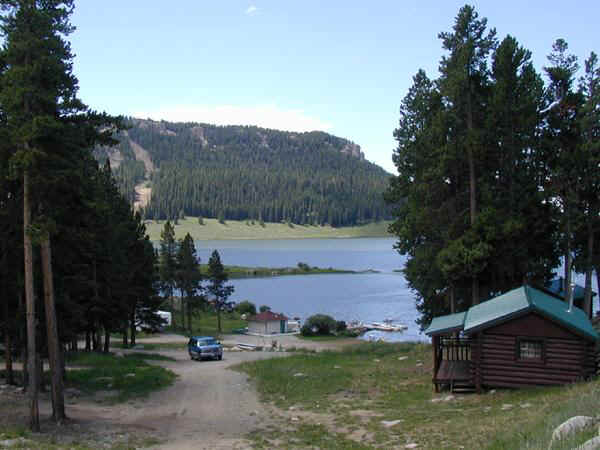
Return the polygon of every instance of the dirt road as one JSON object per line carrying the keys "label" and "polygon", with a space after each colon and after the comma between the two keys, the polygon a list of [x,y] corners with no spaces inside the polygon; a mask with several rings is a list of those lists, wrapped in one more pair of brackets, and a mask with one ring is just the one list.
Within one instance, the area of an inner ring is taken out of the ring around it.
{"label": "dirt road", "polygon": [[[185,348],[186,338],[175,335],[161,335],[161,337],[139,340],[139,343],[181,343],[181,349],[158,352],[171,357],[176,361],[148,361],[153,364],[158,364],[175,372],[179,376],[171,387],[154,393],[147,398],[116,405],[101,404],[90,398],[75,398],[67,401],[67,414],[71,417],[80,433],[95,432],[96,438],[109,443],[119,439],[119,435],[129,433],[158,439],[162,443],[152,448],[173,450],[196,449],[250,449],[250,444],[244,437],[252,431],[264,427],[273,421],[268,408],[260,403],[256,391],[245,374],[228,368],[242,362],[290,355],[282,352],[239,352],[225,351],[223,361],[191,361]],[[304,346],[318,350],[326,348],[338,348],[342,342],[307,342],[290,336],[274,338],[285,347]],[[222,341],[226,344],[244,342],[265,345],[262,338],[239,336],[229,336]],[[40,406],[42,415],[47,416],[51,413],[47,396],[43,396]],[[25,402],[15,400],[15,406],[23,407]],[[70,432],[66,427],[61,432]]]}
{"label": "dirt road", "polygon": [[250,448],[244,436],[269,420],[245,374],[227,368],[241,362],[286,355],[282,353],[250,352],[226,352],[222,361],[192,361],[184,350],[160,352],[165,355],[176,358],[176,361],[150,361],[173,371],[179,376],[173,386],[155,393],[146,399],[127,404],[101,408],[97,404],[84,402],[70,406],[69,411],[71,416],[81,418],[87,422],[106,421],[139,431],[144,430],[162,442],[156,449],[243,449]]}

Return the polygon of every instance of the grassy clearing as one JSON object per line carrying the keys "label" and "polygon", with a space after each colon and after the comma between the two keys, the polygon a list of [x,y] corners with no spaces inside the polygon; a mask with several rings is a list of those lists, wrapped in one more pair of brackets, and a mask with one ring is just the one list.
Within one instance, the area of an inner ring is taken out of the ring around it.
{"label": "grassy clearing", "polygon": [[[197,335],[219,337],[217,322],[217,315],[213,312],[201,311],[195,313],[192,318],[192,331],[191,335]],[[240,314],[234,312],[230,313],[224,312],[221,315],[222,334],[231,334],[238,329],[247,327],[247,321],[241,319]],[[173,322],[174,326],[167,329],[173,332],[181,332],[178,326],[181,322],[181,316],[179,311],[173,312]],[[185,332],[186,337],[190,335],[186,330]]]}
{"label": "grassy clearing", "polygon": [[[482,395],[466,394],[448,397],[449,393],[434,394],[431,382],[432,358],[430,344],[397,344],[366,343],[350,347],[340,352],[300,353],[287,357],[246,363],[237,367],[253,378],[264,401],[273,403],[287,412],[291,407],[301,420],[289,424],[285,429],[267,429],[255,443],[263,447],[285,441],[288,448],[303,448],[317,426],[326,427],[326,432],[370,447],[401,448],[414,442],[421,448],[486,448],[495,450],[522,449],[547,449],[552,430],[566,419],[575,415],[597,415],[597,406],[600,401],[600,382],[596,381],[563,387],[541,388],[522,390],[500,390]],[[573,448],[599,432],[596,426],[553,448]],[[321,448],[365,448],[323,443],[310,443]],[[382,421],[401,420],[398,424],[386,428]]]}
{"label": "grassy clearing", "polygon": [[[138,342],[134,348],[128,347],[126,349],[138,350],[146,352],[147,351],[170,350],[182,349],[186,345],[183,343],[140,343]],[[111,348],[116,348],[121,349],[125,348],[121,342],[111,343]],[[141,353],[145,356],[148,353]],[[147,359],[153,359],[151,358],[144,358]],[[161,356],[160,354],[156,356]]]}
{"label": "grassy clearing", "polygon": [[[9,427],[0,431],[0,441],[10,441],[17,440],[15,444],[3,446],[2,448],[24,449],[31,450],[93,450],[99,448],[98,443],[99,437],[95,435],[78,437],[76,436],[68,436],[64,429],[60,430],[60,434],[56,431],[51,434],[34,434],[23,427]],[[103,442],[101,448],[108,450],[127,450],[154,446],[160,443],[158,439],[150,437],[128,436],[120,434],[114,442]]]}
{"label": "grassy clearing", "polygon": [[154,353],[147,353],[131,353],[124,355],[125,358],[141,360],[143,361],[146,360],[172,361],[176,361],[174,358]]}
{"label": "grassy clearing", "polygon": [[305,336],[301,334],[297,335],[297,337],[302,340],[318,342],[322,342],[342,340],[351,338],[350,336],[344,335],[325,335]]}
{"label": "grassy clearing", "polygon": [[[188,217],[179,221],[175,228],[176,238],[182,238],[189,232],[194,240],[248,239],[285,239],[308,238],[338,238],[361,237],[387,237],[391,236],[387,231],[390,222],[384,221],[360,226],[335,228],[328,226],[308,226],[294,224],[290,225],[283,223],[266,223],[262,227],[257,220],[254,224],[243,221],[228,221],[224,224],[219,223],[217,219],[204,219],[204,225],[199,225],[196,217]],[[152,241],[158,241],[165,221],[153,221],[146,224],[147,233]]]}
{"label": "grassy clearing", "polygon": [[122,402],[137,397],[143,397],[156,390],[169,386],[174,382],[176,375],[171,371],[145,362],[145,360],[152,359],[166,360],[171,359],[158,355],[147,354],[139,355],[129,355],[125,357],[117,357],[112,354],[104,354],[88,352],[68,353],[67,358],[68,364],[74,366],[83,366],[81,370],[67,371],[66,380],[67,386],[76,388],[88,394],[92,394],[102,391],[106,391],[103,399],[110,402]]}
{"label": "grassy clearing", "polygon": [[[247,321],[241,319],[240,315],[236,312],[228,313],[222,313],[221,319],[222,327],[222,333],[219,333],[217,329],[217,317],[215,312],[196,312],[192,318],[192,333],[190,334],[187,330],[183,331],[179,328],[181,316],[178,310],[173,313],[173,326],[165,328],[165,332],[180,334],[185,338],[199,335],[219,338],[220,334],[233,334],[235,330],[247,327]],[[132,349],[147,351],[170,350],[181,349],[185,348],[185,343],[145,343],[139,335],[136,335],[136,346]],[[110,348],[121,349],[125,348],[121,341],[112,340]],[[146,334],[145,337],[156,337],[156,335]],[[132,347],[125,347],[129,349]]]}

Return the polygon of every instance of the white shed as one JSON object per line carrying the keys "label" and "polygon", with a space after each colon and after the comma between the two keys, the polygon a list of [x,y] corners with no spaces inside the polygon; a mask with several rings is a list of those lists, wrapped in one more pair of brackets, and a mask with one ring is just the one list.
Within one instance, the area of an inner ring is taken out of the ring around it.
{"label": "white shed", "polygon": [[253,334],[259,334],[264,335],[286,333],[288,332],[287,323],[288,318],[282,314],[274,313],[270,311],[266,311],[259,314],[252,316],[248,319],[248,333]]}

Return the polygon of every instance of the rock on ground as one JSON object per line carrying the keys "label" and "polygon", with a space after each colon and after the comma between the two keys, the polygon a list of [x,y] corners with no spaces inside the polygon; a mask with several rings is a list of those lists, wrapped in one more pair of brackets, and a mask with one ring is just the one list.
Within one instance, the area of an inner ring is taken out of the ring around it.
{"label": "rock on ground", "polygon": [[594,424],[596,420],[592,417],[586,416],[574,416],[564,422],[560,425],[553,431],[552,436],[551,442],[562,439],[571,434],[589,426]]}
{"label": "rock on ground", "polygon": [[577,447],[577,450],[596,450],[600,449],[600,436],[597,436],[587,441],[583,444],[581,446]]}

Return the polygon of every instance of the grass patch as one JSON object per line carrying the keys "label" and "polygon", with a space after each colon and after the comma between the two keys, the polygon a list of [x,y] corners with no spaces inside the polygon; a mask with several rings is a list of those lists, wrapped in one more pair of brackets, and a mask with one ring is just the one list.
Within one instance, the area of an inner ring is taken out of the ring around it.
{"label": "grass patch", "polygon": [[111,348],[125,349],[124,348],[133,350],[146,351],[169,350],[181,349],[181,348],[185,347],[185,343],[142,343],[136,343],[135,347],[124,347],[120,341],[119,343],[111,343]]}
{"label": "grass patch", "polygon": [[[391,237],[387,230],[390,222],[384,221],[353,227],[343,227],[335,228],[328,226],[294,225],[290,227],[287,223],[265,223],[262,227],[257,220],[254,225],[249,225],[244,221],[227,220],[225,224],[219,223],[217,219],[203,219],[205,225],[199,225],[196,217],[188,217],[180,219],[175,227],[176,238],[183,238],[188,232],[194,240],[245,239],[284,239],[307,238],[339,238],[362,237]],[[158,221],[146,222],[146,231],[152,241],[160,241],[160,234],[164,226],[164,220]]]}
{"label": "grass patch", "polygon": [[[83,436],[79,440],[76,436],[72,437],[66,437],[64,430],[59,438],[56,434],[45,434],[47,433],[36,434],[32,433],[23,427],[12,427],[0,429],[0,441],[17,441],[11,445],[7,444],[5,448],[9,448],[35,450],[91,450],[99,448],[97,436],[92,434]],[[119,435],[115,442],[103,442],[102,448],[110,450],[127,450],[137,448],[144,448],[160,444],[158,439],[151,437],[146,437]]]}
{"label": "grass patch", "polygon": [[350,336],[338,335],[321,335],[309,336],[305,336],[301,334],[296,335],[300,339],[308,341],[321,342],[333,341],[347,339],[351,339],[351,337]]}
{"label": "grass patch", "polygon": [[117,357],[112,354],[105,354],[89,352],[67,353],[67,362],[71,365],[85,367],[80,370],[67,371],[66,380],[67,386],[79,389],[89,394],[93,394],[99,391],[108,391],[112,393],[106,396],[106,400],[117,402],[122,402],[133,398],[146,396],[153,391],[169,386],[174,382],[176,375],[170,370],[146,363],[144,359],[163,359],[162,355],[155,355],[148,358],[147,354],[138,356],[132,355],[125,357]]}
{"label": "grass patch", "polygon": [[316,448],[326,450],[367,450],[373,448],[345,438],[343,434],[339,433],[331,433],[323,425],[307,424],[301,424],[292,432],[283,432],[272,430],[268,430],[265,432],[251,434],[249,437],[253,442],[253,448],[269,450],[273,448],[274,441],[278,443],[277,447],[287,449],[298,448],[296,449]]}
{"label": "grass patch", "polygon": [[[356,271],[330,268],[310,267],[306,268],[294,267],[277,268],[259,267],[233,266],[224,266],[229,275],[230,279],[251,278],[259,278],[279,276],[300,275],[331,274],[350,274],[361,273]],[[206,264],[202,264],[200,269],[206,278],[207,277],[208,269]]]}
{"label": "grass patch", "polygon": [[[407,343],[398,344],[364,343],[337,352],[327,351],[311,354],[298,353],[287,357],[245,363],[237,367],[253,379],[263,400],[286,410],[291,406],[301,410],[328,414],[332,419],[325,432],[335,434],[341,429],[345,430],[342,438],[348,439],[353,431],[362,430],[368,438],[360,439],[361,445],[376,446],[384,448],[402,448],[409,443],[416,443],[421,448],[486,448],[495,450],[522,449],[547,449],[553,429],[568,418],[577,415],[597,416],[597,406],[600,402],[600,380],[563,387],[537,388],[517,390],[498,390],[494,393],[476,394],[457,394],[445,400],[449,393],[434,394],[431,383],[432,365],[431,346],[427,344]],[[278,435],[274,430],[268,439],[285,439],[293,447],[301,448],[306,436],[311,436],[309,430],[299,427]],[[598,433],[597,426],[584,431],[572,439],[553,446],[552,449],[574,448]],[[307,445],[325,448],[354,448],[350,446],[329,447],[316,441]],[[402,420],[398,425],[388,428],[381,423],[385,421]]]}
{"label": "grass patch", "polygon": [[125,358],[141,360],[150,360],[171,361],[176,361],[174,358],[154,353],[149,353],[143,352],[145,353],[131,353],[124,355]]}
{"label": "grass patch", "polygon": [[[240,314],[233,312],[229,313],[223,312],[221,316],[222,333],[219,333],[217,327],[217,316],[215,312],[203,311],[195,313],[192,317],[192,333],[190,334],[187,330],[183,332],[184,336],[210,336],[218,338],[220,334],[234,334],[234,330],[247,327],[247,321],[241,319]],[[174,326],[166,328],[166,331],[177,333],[183,333],[181,329],[177,328],[181,318],[179,311],[173,312],[173,322]]]}

